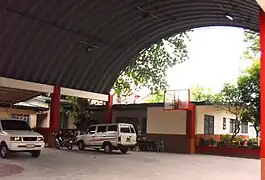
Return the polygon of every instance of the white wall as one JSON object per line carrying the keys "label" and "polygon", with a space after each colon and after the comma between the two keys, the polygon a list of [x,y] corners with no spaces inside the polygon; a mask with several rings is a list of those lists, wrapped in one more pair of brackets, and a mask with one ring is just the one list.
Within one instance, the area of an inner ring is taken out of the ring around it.
{"label": "white wall", "polygon": [[[217,135],[224,134],[231,134],[230,131],[230,118],[235,119],[235,115],[227,111],[222,108],[209,105],[196,105],[196,134],[204,134],[204,115],[209,115],[214,116],[214,134],[219,134]],[[240,132],[239,135],[248,135],[250,139],[255,137],[255,130],[251,125],[249,122],[248,132],[250,133],[246,134]],[[224,131],[223,128],[223,118],[226,118],[226,128]]]}
{"label": "white wall", "polygon": [[182,110],[179,110],[165,111],[163,107],[148,107],[147,112],[147,133],[152,134],[171,134],[186,135],[186,130],[187,112]]}

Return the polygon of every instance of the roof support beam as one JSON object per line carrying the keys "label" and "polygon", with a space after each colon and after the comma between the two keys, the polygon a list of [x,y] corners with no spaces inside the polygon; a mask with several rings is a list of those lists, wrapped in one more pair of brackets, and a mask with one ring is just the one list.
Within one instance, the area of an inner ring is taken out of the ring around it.
{"label": "roof support beam", "polygon": [[[8,78],[0,77],[0,87],[4,87],[18,89],[24,90],[33,91],[44,93],[53,93],[54,87],[55,86],[43,84],[30,82],[26,81],[19,80]],[[95,100],[103,101],[107,102],[108,100],[108,95],[104,94],[89,92],[78,90],[67,88],[61,87],[61,95],[74,96],[74,97],[85,98]]]}

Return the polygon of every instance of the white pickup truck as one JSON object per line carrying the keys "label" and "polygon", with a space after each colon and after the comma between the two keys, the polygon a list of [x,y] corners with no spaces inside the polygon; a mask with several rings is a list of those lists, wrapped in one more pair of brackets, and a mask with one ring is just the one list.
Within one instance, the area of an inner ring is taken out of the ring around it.
{"label": "white pickup truck", "polygon": [[2,158],[7,158],[14,152],[27,152],[31,153],[32,157],[39,157],[40,154],[45,145],[44,142],[44,137],[41,135],[35,132],[33,132],[27,122],[20,120],[7,119],[5,120],[0,120],[0,154]]}

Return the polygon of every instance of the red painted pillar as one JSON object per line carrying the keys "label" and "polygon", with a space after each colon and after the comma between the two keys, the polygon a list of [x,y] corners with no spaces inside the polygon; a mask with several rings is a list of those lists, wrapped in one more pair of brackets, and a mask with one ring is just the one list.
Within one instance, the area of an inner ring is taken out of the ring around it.
{"label": "red painted pillar", "polygon": [[262,10],[260,10],[260,46],[261,52],[260,71],[260,94],[261,112],[260,116],[261,118],[261,149],[260,155],[261,157],[261,180],[265,180],[265,12]]}
{"label": "red painted pillar", "polygon": [[188,153],[192,154],[195,153],[196,149],[196,134],[195,136],[196,124],[195,126],[196,122],[195,111],[196,107],[195,104],[189,103],[188,115],[187,122],[187,129],[188,145]]}
{"label": "red painted pillar", "polygon": [[112,113],[113,99],[113,95],[109,94],[108,98],[107,107],[106,106],[107,110],[105,120],[106,123],[111,123],[112,121]]}
{"label": "red painted pillar", "polygon": [[50,130],[53,132],[55,132],[59,130],[59,124],[60,108],[60,88],[59,86],[55,86],[54,88],[54,92],[53,92],[51,100],[50,115]]}

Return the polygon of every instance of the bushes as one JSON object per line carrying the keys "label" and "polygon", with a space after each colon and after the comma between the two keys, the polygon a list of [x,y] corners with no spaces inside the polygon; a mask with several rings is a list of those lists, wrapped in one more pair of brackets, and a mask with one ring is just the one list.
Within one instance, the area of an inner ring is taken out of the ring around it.
{"label": "bushes", "polygon": [[252,138],[254,139],[249,139],[247,144],[249,148],[256,149],[260,148],[258,144],[258,139],[256,138]]}
{"label": "bushes", "polygon": [[227,145],[230,144],[232,137],[232,135],[228,134],[224,135],[221,135],[220,138],[220,143],[221,141],[223,145]]}
{"label": "bushes", "polygon": [[226,135],[221,135],[220,137],[220,141],[217,142],[212,138],[208,140],[206,140],[202,138],[200,138],[200,145],[203,146],[208,146],[213,147],[211,146],[226,147],[233,147],[244,148],[259,149],[260,147],[258,145],[258,140],[254,138],[255,139],[252,139],[246,140],[240,137],[241,136],[236,136],[231,143],[232,135],[228,134]]}
{"label": "bushes", "polygon": [[205,146],[215,146],[216,145],[216,141],[212,138],[210,140],[206,140],[202,138],[200,138],[200,145]]}

